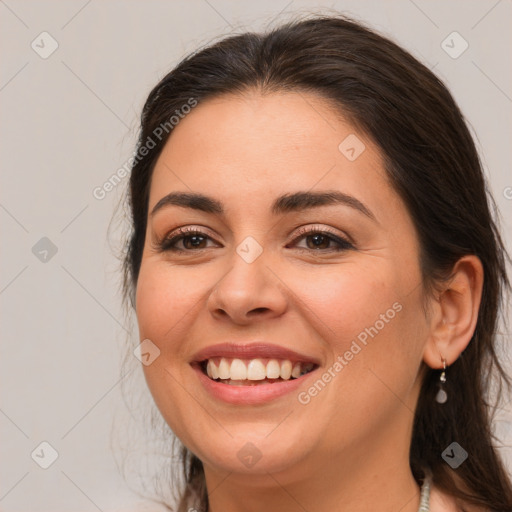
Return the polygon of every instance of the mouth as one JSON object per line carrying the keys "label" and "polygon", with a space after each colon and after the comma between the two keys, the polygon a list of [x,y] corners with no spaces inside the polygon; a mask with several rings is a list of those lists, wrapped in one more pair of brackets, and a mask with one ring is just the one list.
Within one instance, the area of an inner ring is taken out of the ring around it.
{"label": "mouth", "polygon": [[201,371],[210,379],[219,383],[234,386],[255,386],[265,384],[273,384],[298,379],[316,369],[317,365],[311,362],[293,361],[289,359],[263,358],[244,359],[221,357],[214,357],[201,361],[199,364]]}
{"label": "mouth", "polygon": [[320,360],[277,345],[259,342],[244,344],[226,343],[207,347],[195,354],[190,364],[196,372],[204,388],[211,396],[224,402],[241,405],[255,405],[270,401],[294,392],[320,365]]}

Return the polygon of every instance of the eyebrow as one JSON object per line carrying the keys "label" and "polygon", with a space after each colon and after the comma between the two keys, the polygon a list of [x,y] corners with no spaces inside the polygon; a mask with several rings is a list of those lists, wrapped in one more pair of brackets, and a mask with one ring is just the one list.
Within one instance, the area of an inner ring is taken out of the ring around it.
{"label": "eyebrow", "polygon": [[[291,193],[280,196],[274,201],[271,208],[271,212],[275,215],[291,212],[301,211],[318,207],[339,204],[350,207],[362,213],[371,219],[376,221],[374,214],[358,199],[350,195],[337,191],[323,191],[319,192],[299,191],[300,192]],[[151,212],[151,217],[162,208],[173,205],[219,215],[224,215],[225,210],[221,202],[215,199],[199,193],[192,193],[172,192],[160,199]]]}

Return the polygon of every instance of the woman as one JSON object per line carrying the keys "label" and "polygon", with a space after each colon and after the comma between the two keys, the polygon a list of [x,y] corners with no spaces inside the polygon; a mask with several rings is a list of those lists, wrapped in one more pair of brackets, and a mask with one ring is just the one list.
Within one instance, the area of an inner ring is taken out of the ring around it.
{"label": "woman", "polygon": [[492,217],[478,154],[458,107],[445,87],[428,69],[394,43],[353,21],[335,16],[314,18],[285,25],[264,35],[246,34],[230,37],[185,59],[154,88],[144,106],[139,144],[130,180],[131,234],[125,262],[125,289],[136,310],[140,337],[146,351],[145,378],[161,414],[182,443],[185,483],[178,510],[239,511],[369,511],[512,510],[511,482],[493,446],[487,393],[491,370],[504,384],[510,385],[495,352],[495,335],[501,295],[508,285],[503,244]]}

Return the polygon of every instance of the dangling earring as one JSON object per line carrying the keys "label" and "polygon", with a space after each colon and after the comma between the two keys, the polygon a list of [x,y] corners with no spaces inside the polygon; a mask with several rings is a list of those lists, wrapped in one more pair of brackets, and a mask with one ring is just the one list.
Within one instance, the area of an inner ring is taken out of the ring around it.
{"label": "dangling earring", "polygon": [[437,403],[444,404],[447,400],[448,396],[444,388],[444,384],[446,381],[446,361],[443,357],[443,370],[440,376],[439,381],[440,381],[439,385],[439,389],[435,399]]}

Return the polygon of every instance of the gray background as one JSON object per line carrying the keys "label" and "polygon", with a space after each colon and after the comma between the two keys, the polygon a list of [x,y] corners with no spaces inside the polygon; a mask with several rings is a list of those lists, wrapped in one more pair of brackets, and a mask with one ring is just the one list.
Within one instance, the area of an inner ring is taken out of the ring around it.
{"label": "gray background", "polygon": [[[133,153],[139,112],[150,88],[183,56],[220,35],[247,29],[261,29],[279,15],[282,21],[297,12],[336,8],[371,25],[392,37],[428,65],[447,83],[470,123],[477,140],[495,198],[504,218],[503,231],[510,249],[511,243],[512,196],[511,153],[512,68],[509,55],[512,47],[512,1],[432,1],[410,0],[321,2],[279,0],[237,1],[232,0],[148,1],[42,1],[0,0],[2,64],[0,73],[1,137],[0,219],[1,234],[0,302],[1,306],[0,501],[1,511],[81,511],[146,510],[117,472],[114,455],[121,450],[110,431],[123,432],[133,421],[125,408],[119,388],[127,378],[141,394],[140,403],[151,405],[136,358],[131,357],[129,376],[121,378],[121,355],[136,345],[120,304],[118,263],[112,251],[119,249],[120,223],[113,221],[110,240],[106,232],[127,180],[99,201],[92,195]],[[497,424],[508,466],[512,468],[512,420],[509,405],[499,413]],[[50,451],[39,443],[47,441],[59,454],[48,470],[35,463],[49,462]],[[455,30],[470,46],[455,59],[464,42],[456,36],[441,44]],[[49,57],[52,39],[39,35],[46,30],[59,46]],[[130,448],[135,454],[145,449],[134,444]]]}

